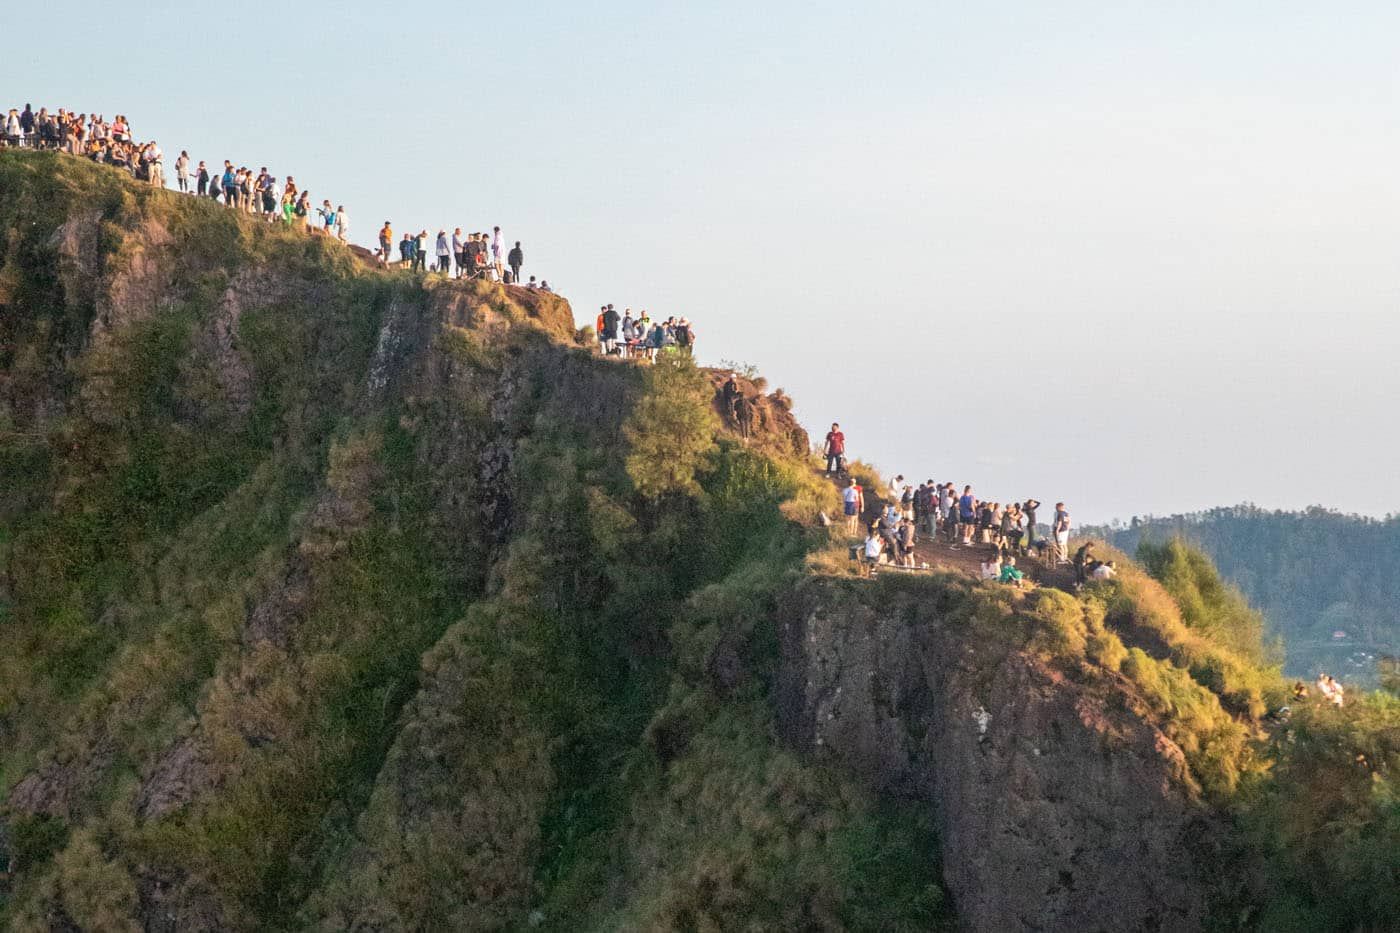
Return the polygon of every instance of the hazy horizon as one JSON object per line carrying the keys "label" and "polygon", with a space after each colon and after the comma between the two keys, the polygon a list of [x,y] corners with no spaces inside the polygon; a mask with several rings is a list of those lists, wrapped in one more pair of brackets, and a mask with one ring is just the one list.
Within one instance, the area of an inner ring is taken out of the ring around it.
{"label": "hazy horizon", "polygon": [[1013,4],[975,12],[950,4],[716,4],[698,8],[615,2],[602,8],[547,3],[488,16],[437,16],[364,3],[242,4],[232,31],[216,10],[152,1],[108,17],[96,3],[63,1],[11,11],[12,49],[0,65],[7,101],[130,115],[139,138],[154,137],[173,156],[261,165],[349,208],[353,240],[368,244],[386,217],[399,229],[502,229],[526,245],[526,273],[549,279],[588,323],[602,302],[695,319],[702,362],[749,362],[795,397],[799,416],[817,439],[833,419],[842,422],[854,453],[889,474],[972,483],[991,498],[1065,499],[1081,524],[1251,502],[1270,508],[1329,507],[1376,516],[1400,510],[1389,404],[1400,389],[1395,243],[1400,240],[1400,82],[1391,51],[1400,10],[1368,3],[1325,9],[1293,2],[1245,11],[1192,2],[1167,8]]}

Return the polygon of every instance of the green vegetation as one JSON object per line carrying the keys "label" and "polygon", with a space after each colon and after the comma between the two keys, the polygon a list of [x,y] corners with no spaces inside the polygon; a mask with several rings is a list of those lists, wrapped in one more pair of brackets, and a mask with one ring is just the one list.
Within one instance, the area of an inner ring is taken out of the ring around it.
{"label": "green vegetation", "polygon": [[1192,514],[1134,519],[1129,526],[1091,530],[1131,554],[1144,542],[1159,544],[1179,536],[1198,545],[1268,621],[1270,637],[1280,638],[1287,653],[1287,674],[1310,679],[1323,670],[1349,682],[1373,684],[1373,656],[1400,655],[1400,619],[1394,608],[1400,601],[1400,576],[1394,572],[1400,560],[1400,517],[1392,516],[1382,520],[1338,513],[1317,507],[1298,512],[1264,510],[1253,506],[1236,506]]}
{"label": "green vegetation", "polygon": [[[610,929],[621,918],[789,916],[860,928],[925,928],[947,920],[927,813],[912,821],[834,772],[806,764],[775,745],[762,698],[775,662],[772,604],[820,533],[811,521],[833,492],[805,468],[720,435],[704,376],[685,360],[647,370],[616,366],[554,339],[571,331],[562,301],[535,295],[523,306],[501,288],[453,286],[360,268],[340,246],[251,222],[209,204],[131,185],[115,173],[58,155],[0,152],[0,226],[8,232],[0,276],[0,466],[13,481],[0,499],[0,795],[0,841],[14,873],[0,884],[0,926],[134,929],[156,908],[199,928],[269,929],[356,922],[413,928],[518,927],[533,913],[553,927]],[[731,700],[717,696],[705,659],[722,641],[744,665]],[[732,770],[686,818],[657,821],[655,809],[719,778],[718,760]],[[669,746],[657,725],[706,708],[707,737]],[[731,860],[738,869],[721,904],[708,899],[709,875]],[[742,835],[733,833],[727,793],[749,802]]]}
{"label": "green vegetation", "polygon": [[[210,204],[132,185],[116,173],[54,154],[0,152],[0,165],[0,565],[0,854],[13,869],[0,883],[0,927],[138,930],[157,910],[184,928],[780,929],[927,930],[953,926],[929,805],[877,797],[835,765],[807,760],[777,741],[773,708],[783,605],[812,573],[849,574],[843,544],[814,519],[837,511],[836,491],[805,456],[721,430],[706,375],[685,359],[643,370],[600,359],[570,342],[571,318],[562,300],[361,268],[341,246],[246,220]],[[981,586],[956,575],[888,576],[839,587],[854,604],[904,598],[997,653],[1028,652],[1157,725],[1180,746],[1203,797],[1271,858],[1270,903],[1243,893],[1234,914],[1270,930],[1298,916],[1360,927],[1395,909],[1397,701],[1370,696],[1347,710],[1300,708],[1287,732],[1262,726],[1285,692],[1259,618],[1196,551],[1175,543],[1143,551],[1144,566],[1078,594]],[[881,485],[869,466],[854,466],[872,494]]]}

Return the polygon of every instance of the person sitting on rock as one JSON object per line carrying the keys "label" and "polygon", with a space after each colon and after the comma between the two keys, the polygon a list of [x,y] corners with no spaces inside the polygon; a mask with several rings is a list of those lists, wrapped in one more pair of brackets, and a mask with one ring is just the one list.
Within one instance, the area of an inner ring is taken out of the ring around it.
{"label": "person sitting on rock", "polygon": [[1002,570],[1002,557],[1000,553],[996,553],[991,560],[985,561],[980,564],[980,578],[984,580],[999,580]]}
{"label": "person sitting on rock", "polygon": [[1020,588],[1025,575],[1016,567],[1016,560],[1014,556],[1007,558],[1000,571],[999,582],[1009,584]]}
{"label": "person sitting on rock", "polygon": [[1088,574],[1091,580],[1100,581],[1113,579],[1116,575],[1116,566],[1114,561],[1100,562],[1095,561]]}

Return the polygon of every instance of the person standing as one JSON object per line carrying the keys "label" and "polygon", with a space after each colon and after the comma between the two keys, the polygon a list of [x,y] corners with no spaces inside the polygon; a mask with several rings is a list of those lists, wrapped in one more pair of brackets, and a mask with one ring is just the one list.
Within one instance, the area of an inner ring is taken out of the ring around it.
{"label": "person standing", "polygon": [[515,245],[510,251],[508,255],[508,263],[512,271],[512,282],[516,284],[520,284],[520,270],[523,264],[523,252],[520,241],[516,241]]}
{"label": "person standing", "polygon": [[861,490],[855,478],[853,477],[848,480],[848,484],[843,493],[843,509],[847,524],[848,534],[853,535],[857,533],[860,514],[861,496]]}
{"label": "person standing", "polygon": [[198,164],[196,172],[196,180],[197,188],[196,192],[198,196],[206,196],[209,192],[210,175],[205,162],[201,160]]}
{"label": "person standing", "polygon": [[504,275],[504,261],[505,257],[504,253],[501,229],[499,226],[494,226],[491,244],[491,249],[492,259],[498,278]]}
{"label": "person standing", "polygon": [[335,216],[335,236],[343,243],[348,243],[348,239],[350,228],[350,224],[347,213],[343,205],[339,205],[336,209]]}
{"label": "person standing", "polygon": [[1024,544],[1027,550],[1035,545],[1037,530],[1037,510],[1041,504],[1038,500],[1029,497],[1022,506],[1022,513],[1025,519],[1026,534]]}
{"label": "person standing", "polygon": [[829,476],[845,469],[845,439],[838,423],[833,423],[830,430],[826,436],[823,451],[826,458],[826,473]]}
{"label": "person standing", "polygon": [[231,162],[226,159],[225,168],[221,180],[221,186],[225,200],[225,206],[231,208],[236,205],[237,189],[237,181],[236,172]]}
{"label": "person standing", "polygon": [[378,235],[381,259],[385,265],[389,264],[391,253],[394,242],[393,235],[393,231],[389,220],[386,220]]}
{"label": "person standing", "polygon": [[445,229],[440,229],[435,245],[437,261],[436,271],[443,273],[450,273],[452,264],[450,243]]}
{"label": "person standing", "polygon": [[604,332],[603,349],[605,355],[611,354],[616,347],[620,317],[613,306],[609,303],[606,307],[602,317]]}
{"label": "person standing", "polygon": [[1072,525],[1070,516],[1064,502],[1057,502],[1055,509],[1054,521],[1052,526],[1056,563],[1064,563],[1068,561],[1068,544]]}
{"label": "person standing", "polygon": [[977,511],[979,503],[973,492],[972,485],[967,485],[958,501],[958,514],[961,533],[961,541],[964,546],[971,546],[973,533],[976,529],[978,520]]}
{"label": "person standing", "polygon": [[415,241],[415,270],[426,273],[427,269],[426,262],[429,248],[428,245],[429,236],[426,229],[422,229],[417,237]]}
{"label": "person standing", "polygon": [[451,248],[456,264],[456,276],[460,277],[465,266],[465,242],[462,237],[461,227],[456,227],[451,237]]}
{"label": "person standing", "polygon": [[190,160],[187,151],[182,150],[176,160],[175,165],[177,176],[177,187],[179,191],[186,193],[189,191],[189,164]]}

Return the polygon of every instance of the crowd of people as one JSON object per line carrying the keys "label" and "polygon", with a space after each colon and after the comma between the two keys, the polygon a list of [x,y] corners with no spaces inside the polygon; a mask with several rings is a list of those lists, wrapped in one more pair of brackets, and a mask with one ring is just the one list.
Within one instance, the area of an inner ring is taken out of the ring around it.
{"label": "crowd of people", "polygon": [[521,281],[521,270],[524,264],[523,244],[518,240],[507,250],[500,226],[495,226],[492,233],[476,232],[463,234],[461,227],[455,227],[450,236],[444,227],[432,238],[426,228],[416,233],[409,231],[396,240],[391,221],[386,220],[378,235],[378,256],[385,265],[395,264],[394,254],[397,249],[399,265],[416,272],[432,271],[456,278],[480,278],[512,284],[522,284],[529,288],[548,292],[552,290],[546,281],[537,282],[532,275],[527,283]]}
{"label": "crowd of people", "polygon": [[664,320],[653,320],[645,309],[635,316],[629,307],[619,314],[611,303],[601,307],[595,323],[599,352],[605,356],[617,356],[624,359],[654,361],[660,353],[693,353],[697,335],[693,324],[685,317],[669,317]]}
{"label": "crowd of people", "polygon": [[[916,566],[915,548],[921,536],[933,541],[943,541],[951,549],[983,547],[993,556],[981,565],[982,577],[1020,585],[1025,573],[1016,567],[1016,557],[1041,557],[1052,567],[1071,563],[1068,545],[1073,522],[1065,502],[1056,502],[1048,538],[1039,537],[1038,515],[1042,504],[1031,497],[1022,502],[1002,502],[979,499],[970,483],[959,490],[955,483],[927,480],[916,487],[901,475],[894,477],[885,493],[886,507],[868,526],[860,555],[866,564],[887,563],[908,568]],[[846,476],[842,497],[848,534],[857,537],[865,506],[865,492],[857,479],[846,472],[846,438],[838,423],[833,423],[822,446],[827,476]],[[1091,548],[1081,548],[1074,559],[1077,581],[1111,578],[1116,571],[1112,562],[1092,559]]]}
{"label": "crowd of people", "polygon": [[[176,190],[215,201],[231,209],[349,243],[351,224],[346,207],[323,198],[319,206],[290,174],[280,180],[264,166],[256,171],[228,160],[212,168],[204,161],[194,162],[184,149],[174,160]],[[101,114],[84,114],[62,108],[52,111],[27,104],[22,108],[10,108],[0,124],[0,145],[60,151],[127,171],[135,178],[157,187],[166,187],[165,153],[154,140],[137,142],[127,116],[118,114],[110,123]],[[499,225],[490,234],[474,233],[464,237],[459,227],[450,238],[443,229],[431,243],[426,229],[396,241],[387,220],[379,235],[379,257],[386,266],[394,263],[393,254],[397,248],[400,264],[417,271],[425,271],[430,257],[435,260],[433,271],[461,277],[482,277],[548,292],[552,290],[546,281],[520,281],[524,257],[521,242],[505,250]]]}
{"label": "crowd of people", "polygon": [[129,120],[119,113],[109,122],[100,114],[86,115],[61,108],[51,112],[44,106],[36,112],[29,103],[22,108],[10,108],[4,118],[0,140],[6,147],[21,147],[59,151],[123,169],[138,179],[159,186],[164,186],[164,153],[155,141],[138,142],[133,136]]}

